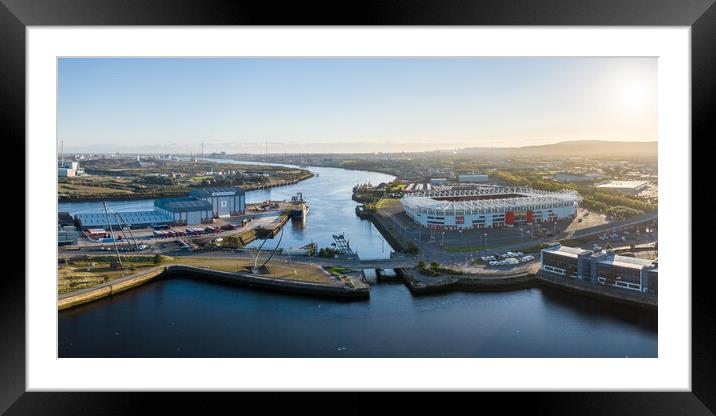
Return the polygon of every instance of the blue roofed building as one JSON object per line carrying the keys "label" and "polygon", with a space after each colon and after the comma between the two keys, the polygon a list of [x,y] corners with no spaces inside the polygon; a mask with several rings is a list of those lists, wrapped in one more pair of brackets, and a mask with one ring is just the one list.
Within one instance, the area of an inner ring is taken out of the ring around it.
{"label": "blue roofed building", "polygon": [[192,225],[213,222],[213,207],[211,203],[205,200],[192,197],[181,197],[179,198],[163,198],[155,200],[154,204],[155,208],[155,212],[169,216],[174,224],[181,225]]}
{"label": "blue roofed building", "polygon": [[77,213],[74,218],[82,229],[99,228],[109,230],[108,220],[114,230],[119,229],[120,223],[125,223],[131,228],[139,228],[152,227],[171,224],[173,221],[173,217],[165,213],[154,211],[134,211],[132,212],[120,212],[116,214],[113,212],[106,213],[102,212]]}
{"label": "blue roofed building", "polygon": [[212,187],[208,188],[198,188],[191,190],[190,197],[204,200],[212,205],[212,213],[214,218],[231,216],[236,215],[241,215],[245,213],[245,191],[239,187]]}

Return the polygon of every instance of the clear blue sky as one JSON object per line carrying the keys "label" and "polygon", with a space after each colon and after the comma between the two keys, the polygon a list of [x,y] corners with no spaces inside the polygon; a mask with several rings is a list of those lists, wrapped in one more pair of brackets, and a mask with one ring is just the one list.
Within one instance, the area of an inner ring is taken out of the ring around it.
{"label": "clear blue sky", "polygon": [[586,139],[644,141],[657,141],[657,58],[255,58],[199,59],[93,58],[63,58],[59,60],[58,141],[63,140],[66,151],[198,152],[203,141],[206,151],[249,152],[264,153],[267,141],[270,152],[416,150],[478,146],[517,146]]}

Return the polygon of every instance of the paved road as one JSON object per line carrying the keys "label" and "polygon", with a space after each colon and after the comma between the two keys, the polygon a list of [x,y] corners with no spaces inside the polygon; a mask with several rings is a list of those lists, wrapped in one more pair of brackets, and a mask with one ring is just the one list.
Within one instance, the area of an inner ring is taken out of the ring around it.
{"label": "paved road", "polygon": [[608,231],[619,230],[617,229],[626,228],[656,220],[658,220],[658,213],[649,213],[639,217],[619,222],[615,222],[595,227],[578,230],[566,237],[571,238],[580,238],[602,234]]}

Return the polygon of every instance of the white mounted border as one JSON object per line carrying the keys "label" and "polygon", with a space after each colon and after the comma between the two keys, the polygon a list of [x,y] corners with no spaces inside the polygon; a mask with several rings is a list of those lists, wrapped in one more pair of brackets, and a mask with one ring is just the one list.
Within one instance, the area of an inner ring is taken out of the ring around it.
{"label": "white mounted border", "polygon": [[[357,28],[351,28],[113,27],[28,27],[27,40],[27,258],[27,391],[56,390],[308,390],[441,389],[482,390],[691,390],[691,343],[690,190],[690,28],[609,27]],[[63,56],[105,57],[130,56],[472,56],[659,56],[658,72],[660,181],[660,288],[658,358],[648,359],[542,359],[129,359],[57,359],[56,245],[50,234],[56,225],[56,82],[57,58]]]}

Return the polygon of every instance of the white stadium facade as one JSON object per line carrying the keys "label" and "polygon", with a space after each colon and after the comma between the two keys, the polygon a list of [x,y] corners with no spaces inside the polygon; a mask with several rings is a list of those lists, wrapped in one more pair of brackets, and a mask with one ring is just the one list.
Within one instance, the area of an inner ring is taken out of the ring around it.
{"label": "white stadium facade", "polygon": [[575,191],[566,189],[554,192],[542,191],[529,188],[517,188],[497,186],[487,186],[476,189],[435,191],[406,194],[400,199],[407,215],[418,224],[424,227],[451,230],[488,228],[521,225],[529,225],[535,222],[548,222],[574,217],[582,197]]}

